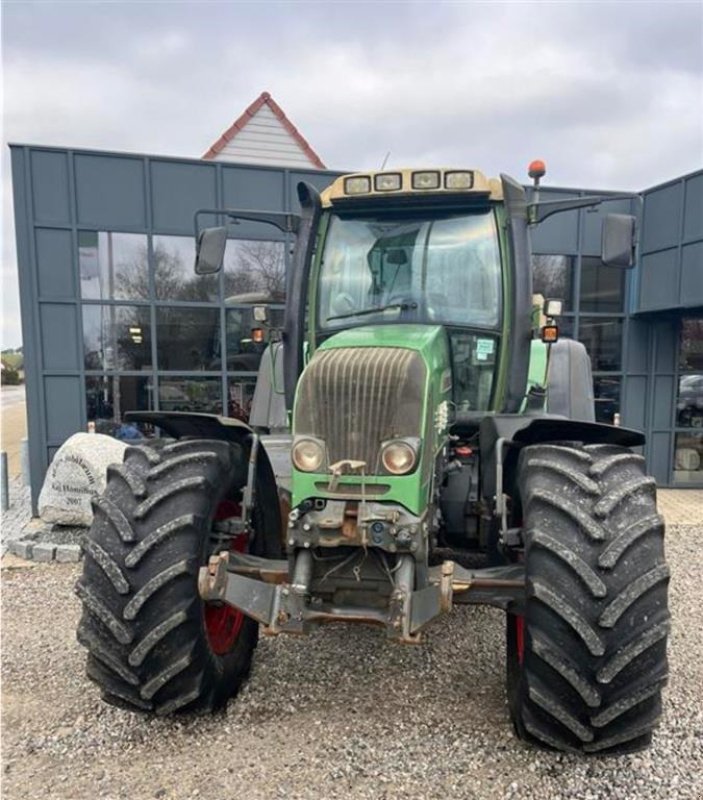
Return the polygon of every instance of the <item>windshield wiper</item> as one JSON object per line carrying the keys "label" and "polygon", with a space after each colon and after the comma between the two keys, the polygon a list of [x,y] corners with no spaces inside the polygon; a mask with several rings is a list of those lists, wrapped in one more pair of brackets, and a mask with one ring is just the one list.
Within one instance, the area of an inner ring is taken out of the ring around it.
{"label": "windshield wiper", "polygon": [[364,309],[358,311],[327,317],[325,321],[328,322],[334,320],[344,319],[373,314],[380,313],[390,309],[398,309],[402,311],[407,310],[414,310],[418,308],[417,302],[413,302],[407,303],[391,303],[384,306],[375,307]]}

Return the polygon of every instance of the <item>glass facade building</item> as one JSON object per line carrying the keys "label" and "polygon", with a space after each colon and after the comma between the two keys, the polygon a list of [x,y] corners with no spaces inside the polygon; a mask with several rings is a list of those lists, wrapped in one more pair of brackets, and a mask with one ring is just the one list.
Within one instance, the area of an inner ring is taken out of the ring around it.
{"label": "glass facade building", "polygon": [[[241,222],[228,246],[224,271],[215,276],[195,276],[193,214],[197,209],[223,207],[271,211],[297,211],[295,185],[303,179],[322,189],[340,173],[277,168],[16,145],[11,147],[27,390],[32,486],[35,503],[49,459],[67,436],[93,422],[96,430],[128,440],[147,432],[123,420],[128,410],[190,410],[248,418],[262,346],[251,339],[251,308],[237,299],[244,293],[265,291],[275,299],[274,314],[282,322],[293,240],[267,225]],[[611,423],[616,419],[647,432],[649,467],[662,485],[703,486],[703,172],[644,192],[638,270],[627,272],[603,267],[599,261],[601,217],[607,212],[637,213],[637,204],[615,199],[596,211],[578,210],[549,219],[533,233],[534,291],[563,301],[562,333],[584,342],[592,358],[597,419]],[[556,199],[594,193],[585,190],[542,189],[541,199]]]}

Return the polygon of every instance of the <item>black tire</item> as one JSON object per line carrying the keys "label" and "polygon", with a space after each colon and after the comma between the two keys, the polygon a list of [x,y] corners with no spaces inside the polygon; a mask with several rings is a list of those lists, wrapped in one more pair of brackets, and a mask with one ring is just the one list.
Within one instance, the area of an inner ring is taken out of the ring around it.
{"label": "black tire", "polygon": [[[205,623],[205,605],[198,594],[197,573],[214,549],[210,534],[215,513],[222,500],[239,501],[247,476],[248,453],[246,447],[222,441],[183,440],[153,448],[143,445],[127,448],[124,463],[109,468],[106,492],[94,502],[95,519],[84,544],[84,568],[75,590],[84,606],[76,638],[88,649],[87,676],[98,684],[106,701],[131,710],[167,714],[177,711],[213,711],[223,706],[238,690],[249,673],[258,635],[258,623],[246,617],[234,628],[240,632],[225,652],[214,651]],[[280,520],[275,483],[265,452],[260,451],[257,476],[257,505],[253,516],[254,538],[248,548],[253,552],[274,557],[280,554]]]}
{"label": "black tire", "polygon": [[633,752],[648,746],[661,712],[661,692],[667,678],[666,644],[669,627],[667,592],[669,572],[664,560],[663,519],[657,514],[654,480],[644,475],[644,459],[623,448],[607,445],[542,445],[527,446],[520,455],[519,483],[522,502],[527,592],[524,618],[507,615],[507,687],[511,716],[520,738],[548,749],[603,755]]}

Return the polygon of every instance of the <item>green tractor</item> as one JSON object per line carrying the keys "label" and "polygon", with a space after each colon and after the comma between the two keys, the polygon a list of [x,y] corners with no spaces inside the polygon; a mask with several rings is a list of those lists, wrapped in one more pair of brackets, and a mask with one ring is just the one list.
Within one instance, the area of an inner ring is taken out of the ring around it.
{"label": "green tractor", "polygon": [[[257,388],[259,408],[283,407],[283,423],[289,422],[289,476],[274,473],[267,430],[234,419],[196,413],[140,412],[130,416],[160,428],[167,438],[128,448],[123,464],[111,467],[106,492],[95,500],[95,521],[85,543],[84,570],[76,590],[84,605],[77,638],[88,650],[88,673],[107,701],[132,710],[162,714],[216,710],[238,691],[250,670],[258,634],[304,634],[322,623],[372,623],[399,643],[418,644],[427,625],[457,604],[490,604],[506,611],[508,703],[517,736],[545,749],[603,754],[632,752],[648,745],[661,711],[669,620],[662,520],[656,509],[654,480],[644,473],[641,433],[595,422],[590,362],[582,344],[558,337],[558,306],[532,296],[528,231],[552,214],[610,200],[601,196],[539,203],[540,164],[535,165],[533,198],[512,178],[488,179],[476,170],[400,170],[342,176],[321,194],[305,183],[299,184],[300,215],[214,209],[197,212],[268,223],[298,235],[283,330],[269,326],[266,304],[253,307],[254,339],[271,342]],[[632,267],[636,221],[628,215],[606,215],[603,224],[603,262],[615,269]],[[196,273],[220,270],[227,240],[226,227],[199,229]]]}

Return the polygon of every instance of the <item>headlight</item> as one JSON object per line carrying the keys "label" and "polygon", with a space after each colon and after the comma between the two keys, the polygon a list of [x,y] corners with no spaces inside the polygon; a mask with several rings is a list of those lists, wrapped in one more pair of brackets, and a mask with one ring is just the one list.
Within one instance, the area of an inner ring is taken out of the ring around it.
{"label": "headlight", "polygon": [[291,452],[292,461],[295,467],[301,471],[306,472],[314,472],[320,469],[324,460],[324,450],[322,446],[318,441],[311,439],[300,439],[294,445]]}
{"label": "headlight", "polygon": [[371,181],[370,176],[352,176],[344,179],[344,190],[346,195],[354,195],[368,193],[371,191]]}
{"label": "headlight", "polygon": [[431,190],[440,188],[440,173],[436,171],[427,171],[425,172],[414,172],[412,175],[412,188],[418,190]]}
{"label": "headlight", "polygon": [[395,191],[400,190],[402,177],[400,173],[387,173],[375,175],[374,186],[376,191]]}
{"label": "headlight", "polygon": [[384,468],[390,473],[394,475],[403,475],[411,471],[415,465],[417,454],[411,445],[404,441],[393,441],[384,446],[381,453],[381,457]]}
{"label": "headlight", "polygon": [[445,188],[454,190],[471,189],[474,183],[473,176],[473,172],[465,171],[453,171],[445,173]]}

